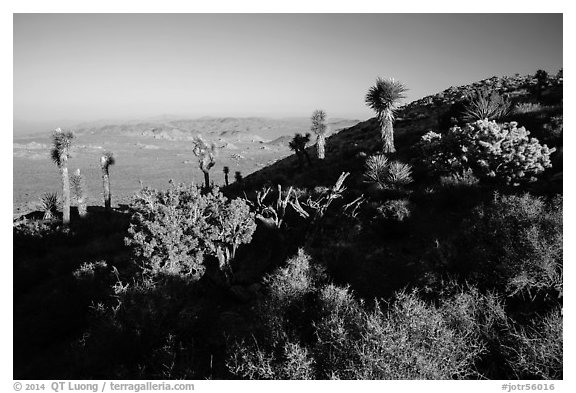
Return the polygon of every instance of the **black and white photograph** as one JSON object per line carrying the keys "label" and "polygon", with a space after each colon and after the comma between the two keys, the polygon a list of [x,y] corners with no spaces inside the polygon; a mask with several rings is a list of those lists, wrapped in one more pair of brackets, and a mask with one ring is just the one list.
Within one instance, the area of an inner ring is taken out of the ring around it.
{"label": "black and white photograph", "polygon": [[[484,391],[555,390],[564,379],[563,162],[563,12],[520,12],[514,13],[322,13],[81,12],[13,12],[12,241],[12,383],[15,390],[90,391],[91,383],[32,385],[25,381],[94,381],[97,391],[130,390],[122,381],[149,381],[143,391],[160,381],[178,382],[182,391],[209,390],[211,380],[395,380],[500,381]],[[104,389],[96,381],[116,381]]]}

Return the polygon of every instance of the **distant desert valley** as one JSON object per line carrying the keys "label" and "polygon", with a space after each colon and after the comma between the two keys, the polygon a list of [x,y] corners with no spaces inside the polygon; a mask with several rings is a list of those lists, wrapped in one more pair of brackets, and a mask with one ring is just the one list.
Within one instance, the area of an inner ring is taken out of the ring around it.
{"label": "distant desert valley", "polygon": [[[187,183],[194,182],[200,184],[203,178],[193,151],[193,138],[200,134],[207,142],[214,142],[219,149],[215,167],[211,171],[211,181],[220,186],[224,185],[223,166],[230,167],[230,180],[234,181],[236,171],[245,176],[291,154],[288,144],[295,133],[305,133],[310,131],[310,120],[306,118],[275,119],[260,117],[207,117],[192,119],[162,116],[140,121],[102,121],[78,124],[64,129],[73,131],[75,136],[69,167],[72,173],[79,167],[87,182],[87,205],[102,205],[102,181],[99,157],[105,152],[113,152],[116,163],[110,170],[113,205],[128,204],[134,194],[142,185],[160,189],[166,188],[168,179]],[[51,161],[50,156],[52,129],[47,129],[20,136],[15,133],[13,143],[13,176],[13,213],[15,217],[37,210],[40,198],[46,192],[61,192],[60,175],[57,166]],[[328,136],[356,124],[360,121],[336,118],[327,120]]]}

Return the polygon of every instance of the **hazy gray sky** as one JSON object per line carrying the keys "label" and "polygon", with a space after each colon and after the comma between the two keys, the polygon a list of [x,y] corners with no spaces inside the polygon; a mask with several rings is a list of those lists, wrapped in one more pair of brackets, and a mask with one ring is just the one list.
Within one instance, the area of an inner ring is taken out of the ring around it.
{"label": "hazy gray sky", "polygon": [[562,65],[562,14],[211,14],[15,14],[14,19],[14,118],[27,121],[50,121],[58,119],[89,120],[112,118],[134,118],[167,114],[198,116],[309,116],[315,108],[325,109],[330,117],[368,118],[374,116],[364,103],[364,95],[377,76],[394,77],[409,86],[408,101],[458,85],[493,76],[534,73],[539,68],[555,73]]}

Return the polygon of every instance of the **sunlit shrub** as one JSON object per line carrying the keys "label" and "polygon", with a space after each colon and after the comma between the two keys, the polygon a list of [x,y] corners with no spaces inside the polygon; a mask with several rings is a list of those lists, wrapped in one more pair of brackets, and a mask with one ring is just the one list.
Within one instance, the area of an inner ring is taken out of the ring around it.
{"label": "sunlit shrub", "polygon": [[194,280],[200,278],[205,270],[205,258],[209,256],[217,258],[223,271],[228,274],[230,269],[229,263],[234,257],[237,247],[241,244],[249,242],[256,227],[253,215],[244,201],[240,199],[229,201],[216,189],[204,195],[197,186],[175,185],[171,183],[170,188],[165,191],[158,191],[147,188],[142,189],[136,196],[132,205],[133,213],[126,243],[132,247],[134,257],[141,268],[147,273],[153,275],[163,274],[184,276]]}

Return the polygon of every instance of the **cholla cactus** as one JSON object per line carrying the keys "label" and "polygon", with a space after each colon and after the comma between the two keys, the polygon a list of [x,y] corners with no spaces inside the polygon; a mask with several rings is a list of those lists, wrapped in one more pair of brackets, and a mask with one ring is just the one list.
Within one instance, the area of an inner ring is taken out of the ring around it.
{"label": "cholla cactus", "polygon": [[503,181],[508,184],[517,185],[523,181],[536,181],[536,175],[551,167],[550,156],[555,150],[540,144],[536,138],[529,138],[530,132],[523,127],[518,128],[516,122],[505,123],[501,126],[494,122],[482,120],[466,125],[466,132],[472,135],[476,142],[472,154],[474,161],[479,176],[493,178]]}
{"label": "cholla cactus", "polygon": [[556,150],[540,144],[536,138],[529,137],[530,133],[523,127],[518,128],[516,122],[505,123],[500,125],[494,121],[481,120],[467,124],[463,127],[453,127],[444,135],[428,132],[418,145],[421,151],[421,162],[432,171],[440,174],[463,173],[471,168],[475,175],[484,180],[490,179],[494,181],[515,185],[536,180],[536,176],[551,166],[550,155]]}
{"label": "cholla cactus", "polygon": [[78,207],[78,212],[80,217],[85,217],[87,213],[86,196],[86,185],[84,176],[81,173],[79,167],[71,178],[71,184],[73,193],[77,201]]}
{"label": "cholla cactus", "polygon": [[68,225],[70,221],[70,187],[68,171],[68,160],[70,157],[70,152],[72,145],[72,141],[74,137],[73,133],[69,131],[66,132],[57,127],[52,136],[53,140],[53,147],[51,151],[51,157],[61,171],[63,194],[63,224]]}
{"label": "cholla cactus", "polygon": [[194,145],[193,152],[199,160],[199,166],[202,171],[204,175],[205,185],[205,189],[209,190],[210,186],[209,171],[215,164],[215,160],[217,152],[217,146],[213,143],[208,143],[203,140],[201,136],[197,136],[193,141]]}
{"label": "cholla cactus", "polygon": [[105,209],[110,211],[111,207],[111,193],[110,189],[109,168],[110,166],[115,164],[115,158],[111,152],[106,152],[101,157],[101,161],[100,161],[102,172],[103,183],[104,191],[104,195]]}

